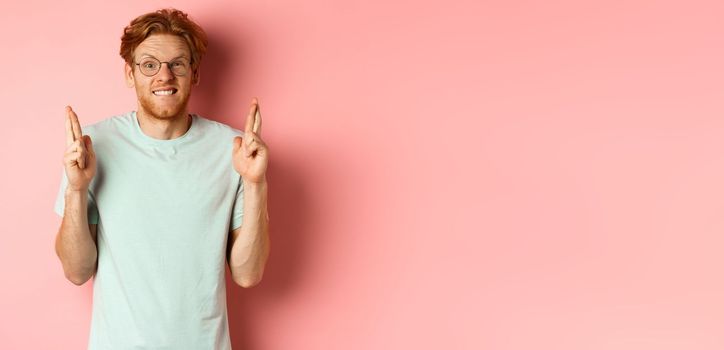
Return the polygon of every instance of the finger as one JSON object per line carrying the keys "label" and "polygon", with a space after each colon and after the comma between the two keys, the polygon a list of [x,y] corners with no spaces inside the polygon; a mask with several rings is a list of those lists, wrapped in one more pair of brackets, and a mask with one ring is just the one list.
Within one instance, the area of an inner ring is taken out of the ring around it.
{"label": "finger", "polygon": [[249,156],[250,156],[254,153],[256,153],[255,157],[263,157],[267,155],[268,149],[264,143],[254,143],[254,149],[249,152]]}
{"label": "finger", "polygon": [[78,140],[78,139],[82,138],[82,131],[79,122],[78,118],[75,112],[70,108],[71,121],[72,125],[74,140]]}
{"label": "finger", "polygon": [[64,157],[64,164],[67,166],[73,166],[77,164],[77,160],[80,156],[80,152],[75,151],[77,152],[73,152],[67,153]]}
{"label": "finger", "polygon": [[73,165],[78,165],[79,168],[84,168],[86,159],[88,155],[87,151],[85,149],[78,146],[78,141],[71,146],[71,147],[67,153],[65,154],[64,159],[65,164],[72,166]]}
{"label": "finger", "polygon": [[247,157],[251,157],[254,153],[256,151],[260,148],[260,144],[256,142],[252,143],[252,144],[245,147],[245,156]]}
{"label": "finger", "polygon": [[86,157],[89,154],[85,145],[84,138],[74,141],[65,153],[70,154],[78,154],[81,156],[78,160],[78,165],[81,169],[85,167],[85,163]]}
{"label": "finger", "polygon": [[253,131],[254,120],[255,118],[255,113],[257,106],[255,102],[257,98],[253,98],[250,108],[245,124],[245,135],[249,132]]}
{"label": "finger", "polygon": [[86,149],[89,157],[95,157],[95,154],[92,142],[90,135],[84,135],[83,138],[84,138],[85,146]]}
{"label": "finger", "polygon": [[76,140],[78,151],[80,155],[78,159],[78,164],[79,168],[84,169],[86,164],[86,160],[87,152],[85,148],[84,138],[79,138],[81,139]]}
{"label": "finger", "polygon": [[240,148],[243,142],[241,137],[237,136],[233,138],[233,153],[237,153]]}
{"label": "finger", "polygon": [[66,153],[70,153],[78,151],[85,152],[87,151],[87,148],[84,142],[84,139],[74,141],[66,150]]}
{"label": "finger", "polygon": [[66,146],[69,146],[75,141],[73,132],[72,127],[72,118],[70,112],[72,107],[68,106],[67,105],[65,109],[66,113],[65,123],[66,135]]}
{"label": "finger", "polygon": [[254,132],[250,131],[249,132],[245,134],[244,140],[245,145],[249,146],[250,145],[255,142],[257,138]]}
{"label": "finger", "polygon": [[257,105],[255,116],[255,120],[253,128],[253,132],[260,135],[261,133],[261,122],[260,107],[257,101],[256,107]]}
{"label": "finger", "polygon": [[257,156],[263,154],[265,154],[267,147],[265,143],[259,138],[255,138],[253,143],[250,145],[245,145],[244,149],[245,151],[245,155],[248,157],[255,153],[256,153]]}

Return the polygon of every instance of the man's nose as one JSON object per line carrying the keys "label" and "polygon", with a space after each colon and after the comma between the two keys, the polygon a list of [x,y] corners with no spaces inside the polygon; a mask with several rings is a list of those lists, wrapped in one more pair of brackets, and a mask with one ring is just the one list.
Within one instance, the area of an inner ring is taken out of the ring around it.
{"label": "man's nose", "polygon": [[168,80],[172,80],[176,77],[175,76],[171,70],[169,64],[170,63],[164,62],[160,64],[160,66],[159,71],[156,76],[156,79],[165,81]]}

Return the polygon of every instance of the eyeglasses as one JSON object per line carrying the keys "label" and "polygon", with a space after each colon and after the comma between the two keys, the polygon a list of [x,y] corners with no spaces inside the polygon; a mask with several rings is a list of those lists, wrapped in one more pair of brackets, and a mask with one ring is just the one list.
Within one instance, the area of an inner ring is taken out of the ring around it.
{"label": "eyeglasses", "polygon": [[189,61],[185,58],[179,58],[174,60],[170,62],[162,62],[154,58],[146,57],[141,60],[141,62],[135,64],[139,66],[141,73],[145,75],[150,77],[155,75],[159,72],[161,67],[163,63],[167,64],[169,68],[175,76],[183,76],[187,74],[190,65]]}

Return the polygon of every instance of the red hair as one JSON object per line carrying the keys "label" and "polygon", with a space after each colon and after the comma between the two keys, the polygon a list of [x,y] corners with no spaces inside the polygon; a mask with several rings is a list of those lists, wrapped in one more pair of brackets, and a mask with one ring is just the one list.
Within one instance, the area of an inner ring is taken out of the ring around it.
{"label": "red hair", "polygon": [[167,9],[162,9],[142,15],[136,18],[125,28],[121,40],[120,55],[132,68],[136,66],[133,61],[135,49],[148,37],[153,34],[170,34],[179,36],[185,40],[189,48],[191,55],[190,64],[195,74],[205,53],[208,45],[208,40],[206,34],[201,27],[191,20],[185,12],[171,8]]}

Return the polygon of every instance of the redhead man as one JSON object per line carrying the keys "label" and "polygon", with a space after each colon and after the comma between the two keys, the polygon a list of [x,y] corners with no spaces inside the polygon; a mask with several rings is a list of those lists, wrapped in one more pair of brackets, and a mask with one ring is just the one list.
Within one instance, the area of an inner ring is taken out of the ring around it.
{"label": "redhead man", "polygon": [[54,209],[62,218],[55,246],[67,279],[80,286],[93,277],[93,307],[88,349],[230,349],[225,286],[225,264],[229,265],[234,282],[243,287],[255,286],[261,280],[269,252],[266,169],[268,164],[268,148],[261,138],[261,119],[257,98],[252,100],[244,131],[188,112],[187,104],[193,87],[199,83],[199,65],[208,45],[204,31],[183,12],[173,9],[164,9],[135,18],[123,31],[120,53],[125,62],[125,81],[137,94],[137,109],[82,127],[72,107],[66,107],[66,144],[62,181]]}

